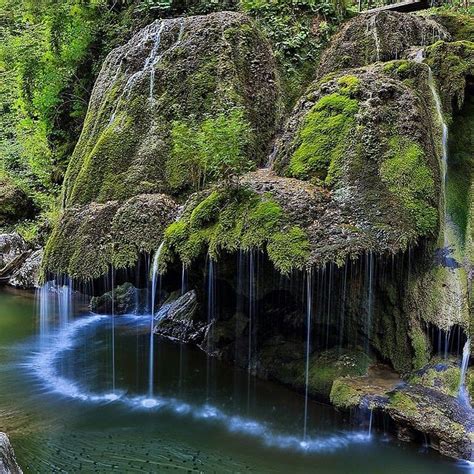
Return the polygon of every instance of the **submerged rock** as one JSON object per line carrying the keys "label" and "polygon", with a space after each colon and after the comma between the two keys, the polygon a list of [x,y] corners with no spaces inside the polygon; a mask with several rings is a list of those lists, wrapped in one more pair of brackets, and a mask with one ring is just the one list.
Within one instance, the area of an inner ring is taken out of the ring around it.
{"label": "submerged rock", "polygon": [[21,474],[22,472],[16,461],[14,452],[7,435],[3,433],[0,433],[0,474]]}
{"label": "submerged rock", "polygon": [[197,308],[197,298],[195,290],[192,290],[172,301],[164,303],[155,316],[156,322],[154,330],[155,334],[183,342],[187,343],[202,344],[209,326],[201,321],[195,319]]}

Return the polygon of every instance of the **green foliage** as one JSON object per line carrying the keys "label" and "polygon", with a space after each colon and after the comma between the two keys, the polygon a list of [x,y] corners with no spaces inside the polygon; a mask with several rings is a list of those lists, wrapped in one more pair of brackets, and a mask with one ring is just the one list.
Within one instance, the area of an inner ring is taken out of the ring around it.
{"label": "green foliage", "polygon": [[249,123],[245,118],[243,110],[235,108],[226,113],[219,114],[215,117],[206,119],[198,126],[194,126],[178,121],[174,122],[172,132],[172,159],[167,161],[167,174],[169,178],[169,183],[175,188],[183,187],[190,182],[197,191],[210,179],[231,183],[243,173],[253,168],[253,163],[248,157],[247,151],[254,137]]}
{"label": "green foliage", "polygon": [[404,137],[395,136],[390,141],[390,150],[387,157],[381,165],[380,170],[381,179],[409,213],[414,222],[419,235],[425,235],[435,232],[438,216],[438,211],[433,204],[435,196],[435,188],[433,174],[425,160],[425,155],[419,144]]}
{"label": "green foliage", "polygon": [[347,15],[346,2],[341,0],[241,0],[241,8],[255,18],[272,43],[276,58],[283,72],[282,76],[287,106],[291,107],[310,80],[314,77],[317,61],[322,51],[336,27]]}
{"label": "green foliage", "polygon": [[288,170],[289,175],[302,179],[317,178],[321,180],[325,180],[327,184],[332,184],[337,176],[337,170],[347,146],[347,141],[349,134],[355,125],[355,115],[359,108],[357,100],[345,94],[358,88],[358,79],[347,76],[340,79],[341,91],[330,94],[319,99],[306,116],[297,138],[298,146],[291,158]]}
{"label": "green foliage", "polygon": [[294,268],[303,268],[309,256],[309,244],[306,234],[297,226],[285,231],[286,222],[281,206],[269,195],[259,195],[245,188],[229,188],[225,190],[220,189],[214,190],[205,197],[191,205],[180,220],[169,225],[165,232],[162,268],[176,254],[187,267],[207,249],[211,258],[217,259],[221,251],[233,252],[238,250],[267,249],[269,257],[277,269],[286,274]]}

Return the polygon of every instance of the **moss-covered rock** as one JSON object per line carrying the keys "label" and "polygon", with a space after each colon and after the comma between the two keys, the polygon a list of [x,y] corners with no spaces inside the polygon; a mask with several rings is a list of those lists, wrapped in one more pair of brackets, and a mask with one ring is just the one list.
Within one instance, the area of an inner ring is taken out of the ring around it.
{"label": "moss-covered rock", "polygon": [[[442,384],[443,390],[436,383],[436,376],[432,377],[431,372],[432,368],[427,368],[423,375],[413,379],[410,384],[402,383],[395,374],[391,375],[386,371],[370,369],[368,376],[339,378],[334,382],[331,393],[331,401],[340,408],[368,408],[385,413],[393,420],[398,427],[416,433],[424,433],[432,446],[444,455],[455,458],[470,460],[472,449],[472,433],[474,426],[474,421],[471,409],[459,402],[457,398],[448,393],[454,387],[452,371],[448,369],[444,376],[446,384]],[[403,436],[404,440],[413,436]]]}
{"label": "moss-covered rock", "polygon": [[279,88],[274,60],[268,43],[249,18],[239,13],[222,12],[204,16],[159,20],[137,33],[127,44],[112,51],[107,58],[95,85],[82,133],[67,170],[64,189],[64,198],[66,206],[125,199],[143,193],[172,192],[166,177],[167,162],[171,159],[170,136],[173,121],[180,120],[198,122],[236,107],[242,108],[253,129],[252,146],[246,151],[257,165],[263,161],[278,118],[279,102]]}
{"label": "moss-covered rock", "polygon": [[436,10],[428,10],[428,15],[438,23],[444,26],[448,31],[454,41],[459,41],[463,40],[470,41],[474,41],[474,19],[472,15],[453,10],[440,8]]}
{"label": "moss-covered rock", "polygon": [[344,262],[347,255],[355,255],[368,250],[378,252],[402,250],[422,237],[436,235],[438,222],[439,180],[439,163],[432,136],[434,125],[431,101],[419,98],[424,92],[429,98],[427,67],[410,61],[405,61],[382,66],[351,70],[313,83],[296,107],[281,138],[277,144],[273,166],[278,174],[307,180],[324,188],[327,196],[322,215],[313,214],[313,224],[308,231],[312,252],[311,261],[320,264],[326,261]]}
{"label": "moss-covered rock", "polygon": [[[174,222],[166,229],[161,264],[163,269],[176,255],[187,266],[206,252],[214,259],[218,259],[221,252],[260,250],[267,249],[270,259],[278,270],[286,274],[293,269],[302,269],[307,263],[309,256],[309,244],[305,231],[289,219],[284,209],[269,189],[264,192],[258,192],[258,185],[254,188],[252,178],[246,177],[244,186],[236,189],[225,189],[221,187],[192,195],[178,221]],[[260,176],[260,172],[250,176]]]}
{"label": "moss-covered rock", "polygon": [[336,36],[324,54],[318,71],[319,77],[342,70],[368,65],[375,62],[395,60],[401,58],[404,51],[413,46],[426,46],[438,40],[447,40],[450,36],[446,29],[434,20],[411,14],[406,14],[395,12],[382,11],[376,13],[360,15],[348,22]]}
{"label": "moss-covered rock", "polygon": [[35,210],[34,204],[27,194],[21,189],[6,175],[0,174],[0,228],[13,224],[23,219],[31,218],[34,214]]}
{"label": "moss-covered rock", "polygon": [[46,245],[43,267],[44,271],[59,275],[66,274],[74,278],[87,279],[97,278],[107,273],[111,265],[122,268],[133,266],[141,253],[149,253],[157,248],[163,238],[164,229],[174,218],[177,212],[177,206],[172,199],[164,195],[136,195],[122,204],[117,201],[111,201],[101,204],[97,203],[76,207],[66,208]]}
{"label": "moss-covered rock", "polygon": [[431,68],[443,101],[443,107],[446,112],[451,113],[454,106],[457,110],[461,109],[464,101],[466,86],[466,78],[469,76],[474,76],[474,42],[466,41],[449,42],[439,41],[434,44],[426,48],[426,62]]}

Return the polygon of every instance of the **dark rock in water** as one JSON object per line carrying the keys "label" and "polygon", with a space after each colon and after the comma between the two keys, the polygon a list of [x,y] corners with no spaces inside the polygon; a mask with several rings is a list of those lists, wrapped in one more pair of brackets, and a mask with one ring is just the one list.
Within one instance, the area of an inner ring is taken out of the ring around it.
{"label": "dark rock in water", "polygon": [[7,435],[3,433],[0,433],[0,474],[21,474],[22,472],[21,468],[17,464],[14,452]]}
{"label": "dark rock in water", "polygon": [[114,314],[127,314],[137,312],[139,312],[144,309],[141,302],[146,300],[142,294],[142,293],[147,291],[135,288],[131,283],[128,282],[116,287],[113,292],[110,291],[100,296],[92,298],[90,304],[91,311],[98,314],[111,314],[113,309]]}
{"label": "dark rock in water", "polygon": [[15,271],[8,281],[8,285],[23,289],[28,289],[37,288],[39,285],[40,270],[43,254],[43,249],[39,249],[31,253],[26,259],[17,271]]}
{"label": "dark rock in water", "polygon": [[204,339],[209,326],[203,322],[194,319],[197,308],[197,299],[195,290],[191,290],[173,301],[165,303],[155,315],[156,323],[154,330],[156,334],[183,342],[200,344]]}

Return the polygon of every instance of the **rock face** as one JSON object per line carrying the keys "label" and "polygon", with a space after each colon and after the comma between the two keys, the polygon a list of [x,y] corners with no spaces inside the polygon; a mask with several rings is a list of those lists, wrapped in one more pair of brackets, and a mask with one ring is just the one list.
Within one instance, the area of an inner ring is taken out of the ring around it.
{"label": "rock face", "polygon": [[0,433],[0,474],[21,474],[22,472],[16,461],[14,453],[7,435],[3,433]]}
{"label": "rock face", "polygon": [[187,343],[201,344],[204,340],[208,327],[205,323],[194,319],[197,308],[197,299],[195,290],[191,290],[173,301],[166,303],[160,308],[155,317],[156,323],[154,330],[156,334]]}
{"label": "rock face", "polygon": [[133,197],[121,204],[114,200],[102,204],[96,203],[66,209],[50,238],[45,249],[45,267],[48,271],[58,274],[67,274],[76,278],[96,278],[107,273],[110,264],[118,268],[133,266],[141,252],[151,253],[155,251],[165,228],[174,220],[178,207],[174,200],[164,194],[146,194]]}
{"label": "rock face", "polygon": [[157,21],[142,30],[125,45],[111,52],[104,64],[93,91],[82,134],[69,164],[64,185],[65,212],[46,246],[44,268],[53,273],[82,278],[96,278],[104,274],[111,263],[120,268],[133,266],[140,252],[153,252],[159,245],[165,228],[174,217],[176,206],[169,195],[187,191],[190,183],[183,181],[177,190],[170,185],[169,168],[173,166],[170,136],[174,121],[191,121],[196,124],[239,107],[252,127],[252,144],[247,151],[249,157],[258,165],[265,159],[268,147],[279,118],[279,82],[276,67],[269,44],[249,18],[239,13],[223,12],[210,15]]}
{"label": "rock face", "polygon": [[318,70],[319,77],[339,71],[367,65],[380,61],[384,62],[402,58],[404,51],[413,46],[427,46],[439,40],[448,40],[450,36],[447,30],[434,20],[416,15],[393,12],[382,11],[374,14],[363,14],[349,22],[333,40],[321,59],[321,64]]}
{"label": "rock face", "polygon": [[407,85],[407,78],[416,78],[417,85],[429,95],[427,87],[427,70],[425,66],[406,62],[395,62],[383,67],[373,67],[352,70],[312,84],[296,107],[284,133],[277,144],[273,168],[281,175],[307,180],[325,188],[324,204],[318,212],[313,212],[307,229],[312,248],[311,263],[330,261],[344,262],[347,254],[355,255],[367,251],[395,253],[422,236],[433,236],[437,229],[437,204],[439,193],[439,168],[433,143],[431,103],[420,100],[415,89]]}

